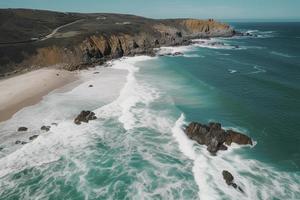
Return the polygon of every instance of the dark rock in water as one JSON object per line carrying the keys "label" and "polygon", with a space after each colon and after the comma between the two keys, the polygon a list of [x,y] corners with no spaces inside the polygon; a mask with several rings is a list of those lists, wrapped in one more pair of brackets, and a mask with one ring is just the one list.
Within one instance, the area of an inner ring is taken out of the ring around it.
{"label": "dark rock in water", "polygon": [[98,118],[96,117],[94,112],[88,111],[83,111],[75,118],[74,122],[75,124],[80,125],[82,121],[83,122],[88,123],[89,120],[94,120]]}
{"label": "dark rock in water", "polygon": [[228,171],[227,170],[223,170],[222,173],[224,179],[228,185],[232,184],[234,179],[233,175]]}
{"label": "dark rock in water", "polygon": [[244,192],[241,187],[240,187],[235,183],[234,182],[234,178],[232,174],[228,171],[227,170],[223,170],[222,172],[223,178],[227,184],[227,185],[231,186],[236,189],[237,189],[241,192],[244,193]]}
{"label": "dark rock in water", "polygon": [[51,126],[47,126],[43,125],[41,128],[41,130],[48,131],[50,130]]}
{"label": "dark rock in water", "polygon": [[250,137],[248,137],[248,136],[238,132],[236,132],[232,130],[228,130],[227,132],[226,139],[225,143],[228,145],[231,145],[231,143],[235,143],[241,145],[246,145],[248,144],[253,145],[253,143]]}
{"label": "dark rock in water", "polygon": [[199,144],[207,146],[207,150],[213,154],[217,153],[218,150],[227,150],[227,148],[224,144],[230,145],[233,141],[234,142],[241,145],[250,144],[252,145],[252,141],[251,138],[245,135],[231,130],[227,131],[227,132],[223,129],[222,128],[220,123],[215,123],[213,122],[208,125],[203,125],[199,123],[195,122],[191,122],[185,129],[185,132],[189,138],[198,142]]}
{"label": "dark rock in water", "polygon": [[56,123],[51,123],[51,125],[55,126],[59,125]]}
{"label": "dark rock in water", "polygon": [[172,56],[176,56],[183,55],[183,53],[181,52],[176,52],[172,54],[174,55]]}
{"label": "dark rock in water", "polygon": [[26,127],[19,127],[18,130],[19,132],[26,131],[29,129]]}
{"label": "dark rock in water", "polygon": [[101,72],[95,72],[92,74],[99,74]]}
{"label": "dark rock in water", "polygon": [[93,85],[89,85],[89,87],[93,87]]}
{"label": "dark rock in water", "polygon": [[206,135],[209,131],[209,127],[196,122],[193,122],[189,124],[189,125],[185,130],[185,132],[189,138],[194,140],[198,142],[200,144],[204,144],[206,143],[206,139],[205,137]]}
{"label": "dark rock in water", "polygon": [[39,135],[34,135],[30,137],[29,136],[29,140],[33,140],[37,138],[38,136]]}
{"label": "dark rock in water", "polygon": [[1,151],[5,148],[2,147],[0,147],[0,151]]}
{"label": "dark rock in water", "polygon": [[27,144],[27,142],[18,140],[14,143],[17,144],[23,144],[21,145]]}

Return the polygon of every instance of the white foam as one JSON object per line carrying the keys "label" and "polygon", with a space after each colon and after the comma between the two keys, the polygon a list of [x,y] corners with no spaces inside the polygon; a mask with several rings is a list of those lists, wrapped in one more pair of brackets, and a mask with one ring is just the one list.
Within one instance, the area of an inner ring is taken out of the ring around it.
{"label": "white foam", "polygon": [[[267,166],[259,161],[246,159],[235,153],[240,147],[236,146],[230,147],[228,151],[218,152],[218,156],[211,156],[204,146],[199,145],[190,140],[185,134],[182,129],[182,127],[185,123],[183,113],[172,128],[173,135],[178,143],[180,150],[189,158],[193,161],[193,173],[197,184],[199,188],[199,199],[206,199],[263,199],[282,198],[295,199],[295,197],[300,195],[300,184],[296,181],[300,178],[296,175],[284,172],[278,172],[274,169]],[[243,189],[244,193],[241,192],[226,184],[222,176],[222,170],[227,170],[233,174],[235,183]]]}
{"label": "white foam", "polygon": [[[117,98],[121,89],[125,83],[127,74],[126,70],[122,70],[114,68],[103,68],[97,67],[93,69],[81,71],[81,81],[78,86],[69,91],[65,91],[57,90],[44,97],[42,101],[35,105],[23,109],[17,113],[9,120],[1,124],[0,129],[0,137],[1,147],[4,146],[5,151],[2,152],[0,160],[0,177],[12,172],[17,172],[23,169],[41,165],[58,160],[62,156],[75,149],[80,149],[82,145],[86,145],[89,138],[86,134],[90,129],[87,124],[83,124],[79,127],[73,123],[73,119],[83,110],[92,110],[108,103]],[[45,133],[39,129],[43,125],[51,125],[51,131]],[[26,132],[21,133],[16,131],[19,126],[25,126],[30,129]],[[16,140],[31,142],[24,145],[15,145]],[[32,142],[27,138],[36,134],[41,135]],[[58,123],[58,126],[52,125],[53,122]],[[88,125],[91,125],[96,122],[90,122]],[[94,72],[99,72],[99,74],[94,74]],[[94,87],[89,87],[90,83]]]}
{"label": "white foam", "polygon": [[229,73],[231,73],[232,74],[237,72],[237,70],[229,69],[228,68]]}
{"label": "white foam", "polygon": [[291,58],[296,57],[288,54],[275,51],[272,51],[269,53],[275,55],[288,58]]}
{"label": "white foam", "polygon": [[248,73],[249,74],[253,74],[264,73],[268,70],[265,69],[261,66],[255,65],[253,68],[256,70]]}
{"label": "white foam", "polygon": [[198,47],[214,49],[234,50],[238,50],[236,49],[242,50],[240,49],[245,49],[245,47],[240,47],[235,45],[231,45],[226,43],[222,40],[220,39],[213,38],[211,39],[196,39],[192,40],[193,42],[193,46]]}
{"label": "white foam", "polygon": [[194,50],[194,47],[192,46],[175,46],[173,47],[161,47],[154,50],[156,50],[158,55],[162,55],[173,54],[179,52],[181,53],[190,52]]}

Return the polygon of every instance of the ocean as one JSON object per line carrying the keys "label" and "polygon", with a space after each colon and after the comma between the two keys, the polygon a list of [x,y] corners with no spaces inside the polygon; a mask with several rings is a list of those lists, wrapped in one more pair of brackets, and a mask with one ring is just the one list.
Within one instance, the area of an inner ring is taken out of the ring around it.
{"label": "ocean", "polygon": [[[235,29],[248,32],[250,36],[204,40],[195,40],[194,45],[179,47],[165,47],[160,49],[161,53],[183,52],[183,55],[154,57],[141,56],[116,60],[109,62],[110,68],[98,67],[80,72],[81,80],[74,86],[57,90],[45,96],[40,103],[23,109],[14,115],[10,120],[0,123],[0,176],[0,200],[23,199],[138,199],[279,199],[300,199],[300,33],[300,23],[230,23]],[[206,148],[187,138],[182,127],[193,121],[204,123],[215,121],[220,122],[225,129],[234,129],[249,135],[254,141],[253,147],[233,145],[226,151],[218,152],[216,156],[210,155]],[[72,121],[81,110],[92,110],[99,119],[77,126]],[[222,175],[223,170],[231,171],[235,182],[244,192],[235,189],[224,182]],[[40,135],[37,139],[24,145],[15,145],[16,139],[28,141],[28,137],[36,134]],[[21,134],[15,131],[20,125],[30,128],[27,133]],[[39,128],[43,125],[51,125],[50,132],[42,132]],[[88,88],[91,83],[94,87]]]}

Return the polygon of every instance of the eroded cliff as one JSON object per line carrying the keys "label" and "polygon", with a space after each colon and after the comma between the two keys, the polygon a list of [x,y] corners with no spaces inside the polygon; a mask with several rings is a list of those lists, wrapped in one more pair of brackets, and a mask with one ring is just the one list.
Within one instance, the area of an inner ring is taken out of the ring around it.
{"label": "eroded cliff", "polygon": [[[67,16],[68,23],[73,16],[74,21],[56,28],[52,28],[52,32],[45,33],[38,38],[29,38],[23,42],[10,40],[9,43],[0,43],[0,50],[1,56],[0,61],[1,67],[0,74],[14,73],[34,67],[42,67],[60,64],[66,69],[70,70],[74,70],[102,63],[107,60],[124,56],[130,56],[143,54],[154,55],[154,48],[162,46],[172,46],[189,44],[190,39],[204,37],[217,37],[221,36],[226,37],[234,35],[234,31],[229,25],[217,22],[213,20],[179,19],[154,20],[130,15],[108,14],[73,14]],[[53,13],[52,22],[57,14],[60,20],[63,15],[59,13]],[[28,32],[22,37],[22,30],[19,37],[24,38],[28,36]],[[32,20],[32,25],[36,19],[36,15]],[[36,10],[33,14],[37,15],[39,14]],[[18,11],[18,16],[20,15],[20,11]],[[47,18],[39,20],[47,20]]]}

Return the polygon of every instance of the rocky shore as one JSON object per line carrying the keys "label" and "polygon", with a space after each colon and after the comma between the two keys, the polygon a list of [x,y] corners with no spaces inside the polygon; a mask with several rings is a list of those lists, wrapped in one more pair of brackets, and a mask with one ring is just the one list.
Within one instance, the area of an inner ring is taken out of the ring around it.
{"label": "rocky shore", "polygon": [[195,122],[191,122],[185,129],[185,132],[188,137],[193,140],[194,140],[201,145],[206,145],[207,149],[210,153],[215,154],[220,150],[227,150],[229,145],[230,146],[233,142],[239,145],[253,145],[252,139],[246,135],[232,130],[223,130],[220,123],[211,122],[208,125]]}
{"label": "rocky shore", "polygon": [[[159,20],[146,18],[130,15],[97,13],[93,14],[69,13],[62,13],[46,11],[19,9],[2,9],[0,12],[0,20],[1,24],[0,29],[1,36],[0,45],[0,76],[7,76],[13,74],[47,66],[60,65],[65,69],[72,71],[102,64],[108,60],[124,56],[145,55],[155,55],[155,49],[164,46],[171,46],[186,45],[190,44],[192,39],[198,38],[221,37],[229,37],[237,34],[229,25],[218,22],[212,19],[205,20],[191,19],[169,19]],[[23,26],[16,26],[20,21],[23,22]]]}

